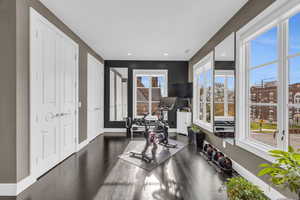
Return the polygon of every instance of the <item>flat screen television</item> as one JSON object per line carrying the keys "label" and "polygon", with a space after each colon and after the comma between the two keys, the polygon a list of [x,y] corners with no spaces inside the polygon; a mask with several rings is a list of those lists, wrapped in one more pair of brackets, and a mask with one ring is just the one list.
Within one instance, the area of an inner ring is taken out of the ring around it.
{"label": "flat screen television", "polygon": [[181,98],[192,98],[193,94],[193,84],[191,83],[177,83],[172,85],[173,91],[174,92],[172,92],[174,96]]}

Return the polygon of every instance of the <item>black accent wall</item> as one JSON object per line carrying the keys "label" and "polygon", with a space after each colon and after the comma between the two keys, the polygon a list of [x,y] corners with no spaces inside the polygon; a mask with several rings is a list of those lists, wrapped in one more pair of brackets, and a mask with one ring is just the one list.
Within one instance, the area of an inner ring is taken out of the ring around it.
{"label": "black accent wall", "polygon": [[[117,122],[109,121],[109,114],[110,84],[110,74],[109,72],[111,67],[118,68],[128,68],[128,116],[132,118],[133,112],[133,69],[149,69],[153,70],[157,69],[158,70],[162,69],[164,70],[168,70],[168,95],[171,96],[172,94],[172,85],[175,83],[188,83],[188,61],[126,61],[110,60],[106,60],[105,63],[105,90],[104,105],[105,103],[104,112],[104,124],[105,128],[125,128],[125,122]],[[168,116],[169,118],[169,122],[170,128],[176,128],[176,110],[169,112]]]}
{"label": "black accent wall", "polygon": [[215,61],[214,69],[217,70],[235,70],[235,61]]}

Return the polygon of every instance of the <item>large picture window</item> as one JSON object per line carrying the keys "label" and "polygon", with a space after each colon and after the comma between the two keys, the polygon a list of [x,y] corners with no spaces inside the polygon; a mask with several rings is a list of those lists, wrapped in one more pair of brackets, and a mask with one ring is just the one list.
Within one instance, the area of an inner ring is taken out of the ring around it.
{"label": "large picture window", "polygon": [[272,160],[266,153],[268,150],[275,149],[287,150],[288,146],[292,146],[296,149],[300,148],[300,61],[300,5],[293,0],[283,6],[277,12],[265,11],[269,14],[263,14],[253,22],[243,28],[237,33],[238,59],[239,67],[237,70],[238,87],[237,92],[239,98],[237,98],[237,144],[267,159]]}
{"label": "large picture window", "polygon": [[167,78],[168,74],[167,70],[134,70],[133,74],[134,80],[134,86],[133,90],[134,100],[134,117],[141,117],[147,113],[151,114],[157,112],[160,101],[162,97],[167,97],[168,93],[167,88],[168,90],[168,80]]}
{"label": "large picture window", "polygon": [[193,107],[194,105],[193,111],[194,109],[193,116],[194,122],[203,128],[212,131],[212,127],[213,101],[213,93],[212,95],[213,87],[213,56],[211,52],[208,56],[207,56],[194,66],[194,95],[193,100],[194,98]]}

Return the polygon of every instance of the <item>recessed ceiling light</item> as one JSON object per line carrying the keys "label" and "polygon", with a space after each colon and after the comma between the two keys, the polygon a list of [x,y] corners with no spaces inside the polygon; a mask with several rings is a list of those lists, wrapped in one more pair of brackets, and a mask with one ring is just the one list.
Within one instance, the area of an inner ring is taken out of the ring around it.
{"label": "recessed ceiling light", "polygon": [[162,54],[165,56],[166,56],[170,55],[167,53]]}
{"label": "recessed ceiling light", "polygon": [[129,56],[130,56],[133,54],[131,53],[126,54]]}

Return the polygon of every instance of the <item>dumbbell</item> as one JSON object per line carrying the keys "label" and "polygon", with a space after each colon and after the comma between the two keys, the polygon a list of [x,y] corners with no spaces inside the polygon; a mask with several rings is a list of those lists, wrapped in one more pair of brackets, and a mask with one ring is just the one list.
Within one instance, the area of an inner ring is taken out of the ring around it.
{"label": "dumbbell", "polygon": [[219,159],[220,159],[225,156],[224,155],[222,152],[217,151],[214,155],[213,157],[213,161],[217,163],[218,163]]}
{"label": "dumbbell", "polygon": [[226,157],[223,157],[219,159],[218,162],[219,166],[223,172],[227,173],[231,173],[232,171],[232,162],[230,158]]}

